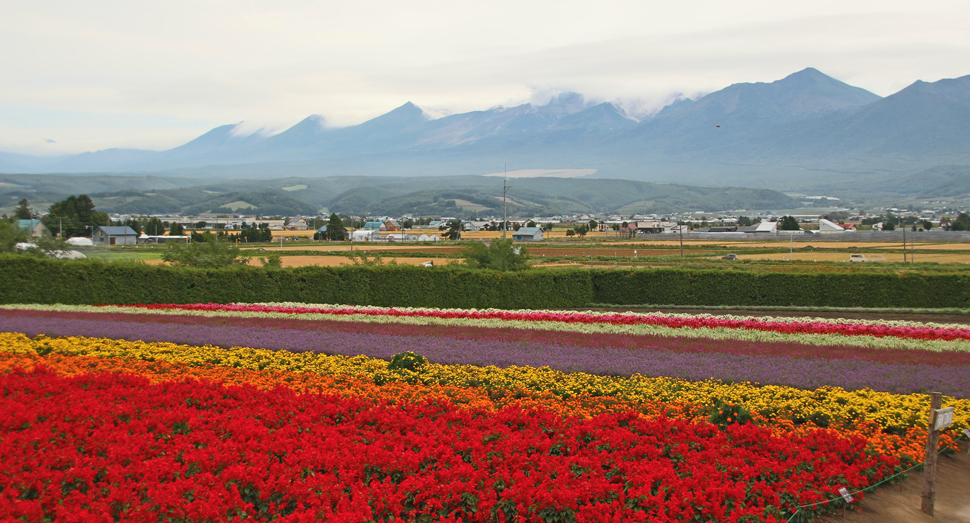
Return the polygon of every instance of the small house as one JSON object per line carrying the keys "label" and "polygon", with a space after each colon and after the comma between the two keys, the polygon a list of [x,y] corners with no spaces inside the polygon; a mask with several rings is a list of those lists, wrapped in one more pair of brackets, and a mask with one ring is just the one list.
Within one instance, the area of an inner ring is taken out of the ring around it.
{"label": "small house", "polygon": [[47,235],[51,235],[50,231],[40,220],[30,219],[21,219],[18,223],[20,229],[28,230],[32,237],[39,237],[45,234]]}
{"label": "small house", "polygon": [[540,227],[523,227],[513,233],[512,238],[515,241],[543,241],[543,233]]}
{"label": "small house", "polygon": [[94,245],[102,246],[113,245],[135,245],[139,235],[131,227],[125,226],[101,226],[96,229],[92,237],[92,241]]}

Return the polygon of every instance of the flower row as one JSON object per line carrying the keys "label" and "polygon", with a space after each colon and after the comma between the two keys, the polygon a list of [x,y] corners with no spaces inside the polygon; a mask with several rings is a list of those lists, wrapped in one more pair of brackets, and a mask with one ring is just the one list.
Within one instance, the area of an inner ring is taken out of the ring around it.
{"label": "flower row", "polygon": [[[239,347],[193,346],[169,343],[154,343],[80,337],[48,338],[43,336],[32,339],[20,334],[0,333],[0,351],[15,353],[82,355],[183,363],[193,367],[228,366],[258,370],[266,369],[305,372],[331,376],[361,376],[378,383],[400,380],[463,387],[478,387],[491,390],[547,392],[564,399],[579,396],[609,396],[632,402],[662,402],[710,405],[716,400],[736,404],[772,419],[778,418],[798,422],[811,421],[821,426],[850,427],[862,421],[869,421],[890,432],[903,433],[912,428],[925,428],[929,398],[923,394],[893,394],[869,390],[849,391],[835,387],[826,387],[810,390],[781,386],[760,386],[749,383],[730,383],[714,380],[694,381],[672,378],[635,375],[628,378],[559,371],[546,367],[509,367],[427,364],[414,371],[392,371],[385,360],[360,356],[353,357],[307,352],[276,351]],[[946,437],[970,426],[970,400],[946,396],[944,405],[957,407],[953,427],[944,433]]]}
{"label": "flower row", "polygon": [[803,435],[780,438],[761,426],[732,424],[725,431],[712,424],[659,417],[648,420],[633,413],[603,415],[588,419],[566,418],[540,408],[490,411],[429,402],[394,406],[335,396],[298,395],[285,387],[263,392],[251,387],[226,387],[207,382],[151,383],[141,377],[105,374],[67,378],[41,371],[8,373],[0,377],[0,430],[5,436],[0,442],[0,477],[8,478],[0,495],[0,513],[25,520],[213,520],[246,519],[292,521],[339,520],[546,521],[784,521],[799,505],[832,499],[841,485],[856,490],[900,471],[898,459],[867,454],[864,438],[848,438],[829,430],[815,430]]}
{"label": "flower row", "polygon": [[[338,322],[311,322],[232,318],[201,322],[182,321],[184,317],[163,316],[154,318],[167,321],[143,321],[146,316],[69,313],[25,311],[3,311],[0,315],[0,331],[15,331],[30,335],[81,336],[177,343],[191,345],[243,346],[297,352],[307,351],[353,356],[361,354],[382,359],[410,350],[420,353],[434,363],[453,365],[541,367],[548,366],[559,371],[624,376],[639,375],[672,377],[693,380],[715,379],[797,387],[804,390],[834,385],[849,390],[870,389],[895,393],[916,393],[932,387],[959,398],[970,398],[970,381],[966,377],[969,361],[947,361],[944,354],[930,353],[936,365],[913,362],[927,353],[912,351],[908,358],[897,358],[898,350],[870,350],[882,359],[854,359],[850,350],[831,350],[833,358],[819,358],[806,349],[804,357],[791,357],[788,353],[810,348],[795,344],[715,341],[706,339],[631,336],[638,346],[587,346],[582,341],[600,342],[607,341],[590,334],[579,340],[569,336],[555,337],[556,331],[542,331],[462,328],[453,337],[420,329],[420,335],[410,334],[408,326],[392,325],[398,332],[386,333],[369,324]],[[514,334],[523,332],[537,334],[524,339]],[[970,361],[970,352],[957,357]],[[543,334],[554,339],[541,340]]]}
{"label": "flower row", "polygon": [[210,304],[181,305],[165,304],[140,304],[122,306],[152,309],[224,311],[272,312],[296,314],[305,313],[340,315],[362,315],[431,317],[450,319],[497,319],[507,321],[524,321],[624,325],[646,324],[674,328],[716,328],[773,331],[782,333],[831,334],[854,336],[894,337],[923,340],[970,340],[970,329],[962,326],[931,327],[927,326],[895,326],[883,324],[852,322],[832,322],[786,318],[783,322],[776,318],[739,318],[705,315],[692,315],[605,313],[595,314],[587,312],[468,310],[379,308],[285,306],[265,304]]}
{"label": "flower row", "polygon": [[[419,382],[407,373],[377,376],[382,385],[363,375],[325,374],[269,369],[262,370],[216,365],[192,366],[186,363],[78,355],[66,356],[51,352],[42,356],[27,348],[20,352],[0,352],[0,373],[18,369],[42,368],[64,376],[107,373],[140,375],[155,383],[188,379],[210,381],[227,385],[251,385],[265,391],[284,386],[302,394],[308,393],[363,398],[376,403],[399,404],[447,401],[462,408],[474,408],[496,411],[510,406],[522,409],[541,408],[564,416],[588,419],[597,415],[636,412],[651,418],[661,416],[684,420],[708,420],[726,424],[733,413],[749,412],[752,422],[770,429],[778,436],[807,433],[819,427],[810,420],[798,424],[782,418],[769,419],[735,404],[725,417],[721,406],[733,404],[721,402],[716,398],[707,403],[665,402],[646,399],[635,401],[614,396],[581,394],[562,398],[547,391],[474,387]],[[900,435],[890,434],[874,421],[858,421],[837,424],[839,432],[846,436],[866,438],[870,452],[880,455],[903,457],[920,462],[925,446],[925,431],[913,426]],[[943,445],[953,445],[947,435]],[[821,423],[825,418],[816,417]]]}
{"label": "flower row", "polygon": [[259,311],[218,309],[221,305],[203,309],[171,308],[112,307],[73,305],[30,305],[0,305],[2,311],[26,310],[72,312],[86,312],[107,311],[139,315],[148,314],[181,316],[292,319],[307,321],[338,321],[371,324],[395,324],[417,326],[469,326],[497,329],[509,328],[595,335],[614,334],[645,335],[679,338],[697,338],[759,342],[795,343],[823,346],[865,347],[876,349],[892,349],[947,353],[957,352],[970,353],[970,341],[961,339],[945,340],[922,340],[887,336],[879,337],[860,335],[793,333],[759,330],[697,327],[693,328],[674,328],[651,324],[569,323],[550,321],[529,321],[494,319],[452,318],[370,314],[334,314],[299,312],[281,312],[268,309]]}

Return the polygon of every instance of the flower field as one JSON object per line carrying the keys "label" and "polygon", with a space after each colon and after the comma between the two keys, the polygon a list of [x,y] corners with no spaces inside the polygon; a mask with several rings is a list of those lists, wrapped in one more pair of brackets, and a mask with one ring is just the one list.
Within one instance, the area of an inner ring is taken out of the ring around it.
{"label": "flower field", "polygon": [[[804,521],[842,502],[837,489],[860,490],[891,477],[923,459],[928,390],[944,391],[944,405],[956,407],[955,424],[941,435],[941,449],[951,448],[970,420],[970,330],[958,325],[676,315],[405,309],[297,304],[191,305],[79,306],[24,305],[0,307],[0,457],[0,515],[30,521],[51,520],[224,521],[248,519],[295,521],[695,521]],[[399,359],[407,351],[428,358]]]}

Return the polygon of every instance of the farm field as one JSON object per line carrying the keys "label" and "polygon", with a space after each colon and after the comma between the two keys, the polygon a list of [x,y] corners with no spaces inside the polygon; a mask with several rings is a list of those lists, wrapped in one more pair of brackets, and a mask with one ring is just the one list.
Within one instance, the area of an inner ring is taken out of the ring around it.
{"label": "farm field", "polygon": [[[296,255],[292,256],[281,256],[282,267],[287,268],[311,266],[332,266],[353,265],[354,261],[345,256],[307,256]],[[461,260],[456,258],[448,259],[416,257],[396,257],[391,256],[381,258],[384,264],[393,262],[400,265],[420,265],[429,261],[435,264],[445,264],[450,262],[461,263]],[[259,257],[252,257],[246,260],[249,266],[258,267],[262,265]],[[167,263],[159,259],[144,259],[143,262],[150,265],[161,265]]]}
{"label": "farm field", "polygon": [[923,459],[927,390],[943,390],[945,406],[955,406],[955,424],[940,435],[943,452],[958,449],[970,419],[970,330],[965,325],[793,317],[714,316],[693,314],[387,308],[316,304],[272,303],[114,306],[10,305],[0,306],[0,379],[3,383],[0,477],[13,478],[0,493],[0,513],[15,518],[201,519],[432,521],[806,521],[841,509],[840,486],[864,500],[881,481],[893,482]]}
{"label": "farm field", "polygon": [[[788,253],[738,253],[739,259],[767,260],[787,260],[791,259],[803,261],[836,262],[849,262],[849,252],[801,252],[795,251],[791,257]],[[928,253],[917,252],[915,259],[917,263],[930,262],[948,264],[970,264],[970,252],[962,253],[936,252]],[[905,261],[903,252],[886,252],[880,254],[886,262],[899,262],[908,261],[911,254],[907,253]]]}

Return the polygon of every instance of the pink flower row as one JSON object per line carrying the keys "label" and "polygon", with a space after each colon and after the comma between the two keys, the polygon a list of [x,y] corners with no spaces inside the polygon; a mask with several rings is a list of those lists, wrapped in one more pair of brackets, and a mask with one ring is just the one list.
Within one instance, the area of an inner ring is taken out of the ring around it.
{"label": "pink flower row", "polygon": [[543,311],[528,312],[514,311],[436,310],[432,309],[358,308],[353,307],[337,308],[287,307],[259,305],[210,304],[144,304],[122,305],[118,307],[199,311],[226,311],[269,312],[291,314],[327,314],[336,316],[357,315],[413,317],[430,317],[446,319],[494,319],[498,320],[621,325],[647,324],[673,328],[716,328],[767,331],[791,334],[835,334],[853,336],[891,337],[924,340],[970,340],[970,328],[956,328],[908,327],[857,323],[791,322],[776,322],[753,319],[741,320],[708,316],[680,317],[646,315],[567,313]]}

